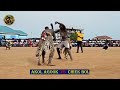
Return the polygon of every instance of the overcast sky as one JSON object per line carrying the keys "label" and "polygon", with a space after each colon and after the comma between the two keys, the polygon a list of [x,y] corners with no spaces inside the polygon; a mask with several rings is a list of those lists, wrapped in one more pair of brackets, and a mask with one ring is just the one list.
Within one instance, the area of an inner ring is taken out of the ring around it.
{"label": "overcast sky", "polygon": [[8,27],[12,28],[16,30],[21,30],[27,33],[28,35],[28,37],[40,37],[40,35],[45,26],[50,26],[50,23],[53,23],[55,29],[59,28],[58,27],[57,25],[54,24],[56,21],[63,23],[69,28],[74,27],[72,28],[84,29],[85,39],[90,39],[96,36],[96,35],[98,36],[103,35],[107,35],[113,38],[114,39],[120,39],[120,11],[0,11],[0,25],[7,26],[3,20],[6,15],[10,14],[14,16],[15,20],[14,24],[9,26]]}

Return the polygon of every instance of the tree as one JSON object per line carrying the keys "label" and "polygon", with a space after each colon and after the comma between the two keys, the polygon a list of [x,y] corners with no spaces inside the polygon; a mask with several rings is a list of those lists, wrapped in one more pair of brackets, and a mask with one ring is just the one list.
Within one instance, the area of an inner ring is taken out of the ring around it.
{"label": "tree", "polygon": [[77,39],[77,34],[76,33],[72,33],[70,37],[70,39],[76,41]]}

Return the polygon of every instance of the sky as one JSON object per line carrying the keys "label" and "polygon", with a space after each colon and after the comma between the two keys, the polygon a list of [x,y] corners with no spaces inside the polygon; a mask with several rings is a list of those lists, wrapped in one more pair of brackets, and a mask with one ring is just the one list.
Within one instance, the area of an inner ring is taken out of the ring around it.
{"label": "sky", "polygon": [[[40,37],[41,32],[43,31],[45,26],[49,26],[50,28],[50,23],[53,23],[54,27],[54,29],[58,29],[58,25],[55,25],[55,21],[61,22],[61,23],[65,24],[67,28],[71,28],[84,29],[83,33],[84,33],[85,36],[84,39],[91,39],[95,37],[95,36],[99,36],[106,35],[111,37],[114,39],[119,39],[120,41],[120,11],[0,11],[0,25],[5,26],[7,26],[13,29],[17,30],[21,30],[28,34],[28,37],[36,38]],[[11,25],[6,25],[3,20],[6,15],[13,15],[15,19],[15,22]]]}

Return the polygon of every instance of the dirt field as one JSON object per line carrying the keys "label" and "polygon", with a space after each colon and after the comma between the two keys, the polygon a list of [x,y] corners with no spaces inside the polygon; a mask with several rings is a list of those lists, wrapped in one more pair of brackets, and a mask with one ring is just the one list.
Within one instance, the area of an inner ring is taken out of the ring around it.
{"label": "dirt field", "polygon": [[[47,65],[42,66],[38,66],[37,63],[37,59],[35,56],[35,54],[36,48],[30,47],[16,47],[12,47],[11,50],[5,50],[5,48],[1,47],[0,48],[0,79],[120,79],[120,48],[118,47],[114,47],[110,48],[106,51],[99,47],[93,48],[87,48],[89,47],[84,48],[84,53],[76,53],[76,48],[74,48],[72,49],[74,61],[70,61],[70,59],[66,60],[62,54],[63,59],[62,60],[58,60],[57,58],[57,54],[55,51],[55,57],[54,55],[53,64],[56,66],[45,66]],[[88,69],[90,70],[90,74],[88,75],[30,75],[30,69]]]}

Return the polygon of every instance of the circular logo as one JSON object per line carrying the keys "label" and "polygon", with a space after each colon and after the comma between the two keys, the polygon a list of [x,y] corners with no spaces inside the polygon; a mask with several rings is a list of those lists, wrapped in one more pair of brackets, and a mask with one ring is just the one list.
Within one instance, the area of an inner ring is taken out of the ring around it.
{"label": "circular logo", "polygon": [[4,22],[8,25],[12,25],[13,24],[15,20],[13,16],[11,15],[6,15],[4,19]]}

